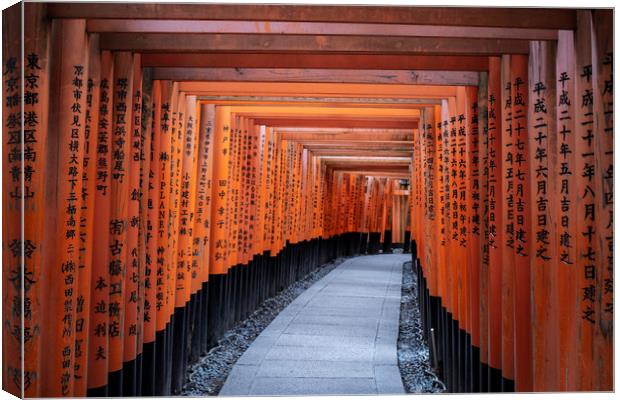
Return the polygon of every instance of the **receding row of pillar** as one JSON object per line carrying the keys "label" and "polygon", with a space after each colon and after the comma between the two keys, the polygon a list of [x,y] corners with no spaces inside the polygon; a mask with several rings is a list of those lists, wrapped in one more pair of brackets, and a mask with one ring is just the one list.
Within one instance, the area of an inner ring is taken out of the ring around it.
{"label": "receding row of pillar", "polygon": [[483,75],[478,88],[460,88],[456,97],[423,111],[421,133],[415,140],[411,201],[414,259],[422,280],[420,293],[428,343],[434,342],[432,355],[450,392],[613,390],[613,201],[613,68],[612,21],[610,12],[578,10],[577,31],[560,31],[557,42],[530,41],[530,55],[506,55],[488,58],[488,74]]}

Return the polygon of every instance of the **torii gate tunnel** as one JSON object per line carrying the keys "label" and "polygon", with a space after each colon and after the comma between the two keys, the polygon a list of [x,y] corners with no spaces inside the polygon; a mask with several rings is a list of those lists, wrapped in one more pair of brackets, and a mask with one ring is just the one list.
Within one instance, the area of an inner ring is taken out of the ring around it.
{"label": "torii gate tunnel", "polygon": [[440,376],[451,392],[502,391],[613,391],[613,18],[611,9],[478,8],[108,3],[19,3],[3,11],[3,240],[3,390],[21,396],[166,395],[179,392],[188,366],[213,346],[226,330],[249,315],[263,301],[334,257],[385,252],[397,246],[410,253],[420,284],[419,296],[425,335]]}

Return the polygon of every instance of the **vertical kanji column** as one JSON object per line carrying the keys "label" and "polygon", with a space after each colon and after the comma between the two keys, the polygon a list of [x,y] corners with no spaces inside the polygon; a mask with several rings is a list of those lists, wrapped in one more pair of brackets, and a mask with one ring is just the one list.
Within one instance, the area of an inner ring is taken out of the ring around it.
{"label": "vertical kanji column", "polygon": [[576,177],[575,163],[576,159],[576,138],[575,115],[576,100],[575,93],[575,60],[574,31],[559,31],[555,72],[556,96],[556,121],[557,137],[554,150],[556,161],[556,173],[554,177],[557,196],[554,204],[549,206],[556,212],[557,230],[555,245],[558,259],[558,298],[559,330],[561,334],[558,341],[559,351],[558,369],[559,375],[558,390],[576,390],[577,370],[577,343],[576,328],[578,317],[578,294],[577,283],[580,272],[576,268],[577,257],[576,244],[578,240],[576,210],[577,204]]}
{"label": "vertical kanji column", "polygon": [[488,215],[489,245],[489,331],[489,391],[501,391],[502,349],[503,338],[502,327],[502,285],[503,253],[504,249],[503,198],[505,189],[503,176],[504,172],[503,167],[504,142],[503,127],[503,101],[501,79],[501,59],[497,57],[489,57],[488,100],[488,183],[487,192],[489,208]]}
{"label": "vertical kanji column", "polygon": [[110,259],[109,264],[109,302],[108,306],[109,370],[110,374],[109,389],[109,395],[120,395],[122,391],[122,380],[121,376],[123,365],[124,341],[122,333],[124,329],[125,299],[126,294],[124,289],[127,276],[129,253],[128,245],[129,233],[129,202],[131,172],[129,168],[132,121],[133,63],[133,55],[128,52],[114,53],[114,77],[111,85],[113,100],[111,142],[111,163],[110,180],[111,197],[108,250]]}
{"label": "vertical kanji column", "polygon": [[514,253],[515,245],[516,206],[515,191],[515,159],[516,155],[514,149],[514,126],[512,106],[513,96],[511,73],[511,55],[503,55],[501,59],[501,108],[502,130],[501,177],[503,190],[500,196],[502,204],[502,231],[503,236],[502,249],[501,301],[502,307],[502,357],[502,390],[514,391],[514,317],[515,261]]}
{"label": "vertical kanji column", "polygon": [[592,72],[592,21],[590,12],[586,10],[577,12],[577,27],[575,39],[576,68],[575,73],[575,151],[575,188],[577,196],[576,207],[577,230],[576,247],[576,268],[579,274],[577,279],[578,315],[576,330],[577,344],[577,390],[588,390],[592,388],[594,372],[591,367],[594,359],[594,336],[595,326],[598,316],[596,312],[596,282],[598,269],[600,258],[596,241],[596,203],[595,180],[599,178],[596,174],[595,136],[594,119],[594,107]]}
{"label": "vertical kanji column", "polygon": [[96,172],[99,113],[101,60],[98,37],[92,34],[89,38],[89,58],[88,79],[86,85],[86,99],[84,141],[84,150],[82,184],[82,204],[80,212],[80,252],[79,275],[78,304],[76,310],[75,369],[75,396],[86,396],[88,383],[88,359],[90,335],[91,284],[93,273],[93,264],[95,208]]}
{"label": "vertical kanji column", "polygon": [[512,111],[513,155],[515,217],[514,236],[515,273],[514,277],[515,289],[514,305],[515,341],[515,390],[520,391],[532,391],[532,342],[531,317],[531,273],[530,258],[531,254],[530,245],[533,239],[530,213],[531,207],[529,195],[531,188],[531,173],[529,165],[528,118],[527,112],[528,96],[528,57],[521,55],[511,55],[510,74],[513,94]]}
{"label": "vertical kanji column", "polygon": [[127,159],[128,175],[127,238],[126,240],[127,255],[124,290],[123,350],[123,395],[137,395],[136,383],[137,379],[136,361],[138,342],[138,326],[143,319],[138,297],[141,272],[143,267],[140,263],[138,245],[141,194],[140,193],[140,172],[142,137],[141,131],[142,101],[142,79],[139,55],[133,55],[131,62],[132,86],[132,91],[127,93],[126,108],[132,112],[127,117],[126,140],[129,144],[129,149],[126,155]]}
{"label": "vertical kanji column", "polygon": [[593,61],[594,127],[596,134],[595,152],[597,156],[595,189],[597,196],[595,211],[597,216],[596,229],[598,237],[598,251],[600,255],[600,265],[596,280],[598,321],[594,341],[594,360],[600,360],[601,373],[595,375],[592,390],[610,391],[613,387],[613,360],[614,304],[613,285],[614,281],[613,230],[614,184],[613,148],[614,120],[613,65],[613,41],[610,34],[613,30],[613,14],[611,10],[592,10],[595,41],[593,49]]}
{"label": "vertical kanji column", "polygon": [[557,176],[555,150],[557,137],[555,127],[556,116],[555,97],[555,73],[556,53],[555,48],[545,42],[531,42],[529,62],[529,99],[528,118],[530,135],[528,144],[529,150],[528,159],[531,176],[530,195],[532,230],[530,236],[530,247],[532,298],[532,326],[536,326],[536,330],[532,329],[533,347],[532,369],[533,373],[532,387],[534,391],[558,390],[559,378],[559,324],[557,279],[558,273],[558,257],[556,249],[557,221],[552,205],[557,204],[556,197],[557,189],[553,178]]}
{"label": "vertical kanji column", "polygon": [[[21,55],[22,43],[22,2],[3,10],[3,96],[6,100],[2,102],[3,118],[3,248],[3,281],[2,285],[3,299],[2,313],[3,337],[3,371],[2,375],[3,389],[16,396],[22,396],[24,392],[23,371],[21,367],[21,353],[26,351],[26,347],[32,347],[31,354],[36,357],[38,348],[36,344],[41,334],[33,335],[33,345],[23,346],[21,321],[22,297],[22,275],[25,287],[28,283],[30,295],[35,295],[42,265],[40,258],[38,268],[35,263],[40,256],[41,252],[32,252],[35,258],[27,265],[22,250],[26,249],[22,241],[22,208],[26,195],[22,181],[24,144],[22,140],[22,103],[22,83],[25,79],[21,71],[25,71]],[[33,87],[27,91],[40,94],[33,89],[38,89],[39,79],[33,79]],[[31,371],[36,388],[39,372],[35,369]],[[38,174],[34,174],[33,184],[39,182]],[[37,194],[29,198],[36,204]],[[44,201],[44,194],[41,190],[38,195]],[[33,317],[39,316],[36,310]]]}
{"label": "vertical kanji column", "polygon": [[[93,237],[102,243],[108,244],[110,232],[109,226],[111,202],[111,177],[112,111],[113,57],[109,51],[101,51],[98,122],[96,126],[96,171],[94,196],[96,213],[94,214]],[[108,320],[109,288],[110,280],[109,267],[110,255],[106,245],[93,246],[93,257],[90,294],[91,298],[89,332],[88,360],[88,384],[89,394],[107,395],[109,342],[108,337]]]}
{"label": "vertical kanji column", "polygon": [[214,149],[213,156],[212,206],[211,211],[211,240],[209,254],[209,308],[208,313],[209,347],[213,345],[221,333],[221,320],[224,316],[222,308],[224,304],[221,296],[227,267],[228,228],[226,218],[226,210],[228,206],[228,197],[229,181],[228,166],[230,159],[230,131],[231,121],[230,108],[225,106],[217,106],[215,114],[215,122],[213,142]]}

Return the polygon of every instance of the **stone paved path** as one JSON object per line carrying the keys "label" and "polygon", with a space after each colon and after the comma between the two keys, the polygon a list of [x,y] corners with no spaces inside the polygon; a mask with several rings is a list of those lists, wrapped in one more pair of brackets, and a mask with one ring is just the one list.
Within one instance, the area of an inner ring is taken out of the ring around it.
{"label": "stone paved path", "polygon": [[346,261],[312,286],[291,303],[256,339],[235,365],[219,394],[223,396],[263,395],[396,394],[405,394],[397,362],[397,343],[401,292],[402,264],[410,259],[409,255],[388,254],[356,257]]}

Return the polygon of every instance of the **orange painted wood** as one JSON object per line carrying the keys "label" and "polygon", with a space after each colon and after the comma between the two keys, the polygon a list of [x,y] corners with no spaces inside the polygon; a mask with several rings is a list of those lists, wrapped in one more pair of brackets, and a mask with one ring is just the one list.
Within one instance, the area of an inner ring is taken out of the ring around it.
{"label": "orange painted wood", "polygon": [[[449,221],[451,228],[450,254],[459,254],[459,209],[458,205],[459,193],[459,173],[458,169],[459,165],[458,134],[458,127],[457,122],[458,110],[456,98],[450,98],[447,103],[448,115],[448,125],[450,141],[450,217]],[[460,322],[461,318],[459,283],[461,276],[461,265],[462,259],[456,259],[450,263],[449,285],[450,297],[450,309],[453,319]],[[460,328],[463,325],[459,324]]]}
{"label": "orange painted wood", "polygon": [[[108,366],[109,372],[114,372],[122,369],[124,352],[123,326],[126,309],[127,294],[125,290],[126,280],[131,277],[127,274],[130,257],[128,246],[130,222],[129,206],[130,198],[130,182],[132,171],[130,171],[130,138],[132,131],[133,55],[127,52],[114,54],[114,75],[112,85],[113,109],[112,113],[110,186],[111,194],[110,219],[108,223],[110,231],[109,235],[108,248],[110,260],[109,278],[108,329],[109,351]],[[130,235],[137,236],[137,230]]]}
{"label": "orange painted wood", "polygon": [[574,32],[562,31],[559,35],[555,72],[556,92],[556,115],[557,137],[555,149],[557,175],[555,179],[557,198],[555,205],[558,232],[555,244],[558,257],[558,292],[559,302],[558,306],[560,338],[558,344],[560,348],[558,361],[559,383],[559,390],[576,390],[577,352],[570,349],[577,349],[576,325],[579,317],[577,280],[580,273],[576,268],[577,256],[575,243],[579,240],[577,230],[577,203],[575,158],[576,152],[575,109],[578,105],[575,90],[576,73],[575,62]]}
{"label": "orange painted wood", "polygon": [[[20,162],[15,156],[14,150],[19,142],[19,127],[12,126],[15,121],[13,112],[20,107],[15,101],[21,98],[15,95],[15,71],[11,68],[13,54],[3,54],[3,66],[5,91],[3,109],[5,131],[3,143],[10,166],[5,164],[4,205],[12,215],[3,214],[5,225],[2,230],[9,236],[22,227],[20,222],[14,220],[15,204],[23,194],[23,236],[18,240],[13,236],[8,240],[3,238],[4,251],[9,253],[12,260],[4,263],[4,270],[9,276],[9,281],[3,287],[3,301],[9,304],[10,309],[3,308],[4,318],[24,317],[20,327],[23,334],[23,368],[14,365],[21,357],[11,358],[15,351],[19,352],[20,346],[15,344],[4,347],[3,380],[4,388],[13,394],[29,397],[40,396],[39,360],[43,352],[44,339],[40,334],[41,305],[45,301],[39,281],[43,272],[42,267],[45,238],[43,227],[47,218],[44,194],[46,165],[45,153],[48,131],[48,119],[50,55],[47,44],[50,37],[50,22],[45,19],[43,5],[23,4],[24,28],[24,59],[20,61],[18,56],[16,68],[24,67],[23,110],[23,169],[15,169],[15,162]],[[22,252],[20,263],[23,267],[23,292],[15,297],[11,291],[20,283],[15,262],[16,252]],[[3,25],[9,25],[8,31],[4,31],[7,49],[11,53],[14,41],[11,36],[21,30],[11,31],[13,22],[4,20]],[[4,335],[14,340],[19,331],[15,323],[3,323]],[[23,185],[17,191],[13,185],[23,178]],[[19,393],[13,387],[21,384],[23,392]],[[19,6],[15,6],[5,11],[9,15]],[[23,312],[18,308],[23,305]],[[23,375],[17,374],[18,369]]]}
{"label": "orange painted wood", "polygon": [[227,235],[227,226],[225,216],[226,210],[228,206],[228,192],[229,182],[228,165],[230,157],[230,131],[231,123],[229,107],[224,106],[215,108],[215,123],[213,144],[214,146],[213,165],[212,206],[211,213],[212,217],[211,226],[211,232],[212,238],[210,246],[209,263],[209,274],[225,274],[227,270],[227,249],[229,237]]}
{"label": "orange painted wood", "polygon": [[596,198],[595,185],[596,179],[601,179],[596,174],[596,157],[594,145],[595,141],[594,137],[595,131],[593,111],[592,42],[592,19],[590,11],[578,11],[578,27],[575,33],[575,54],[576,58],[575,81],[575,169],[576,211],[577,234],[575,245],[577,258],[575,264],[578,275],[577,282],[577,292],[573,294],[577,299],[578,308],[576,332],[578,353],[577,357],[576,390],[586,390],[593,387],[595,373],[591,367],[594,361],[594,339],[595,325],[599,317],[596,313],[596,276],[600,271],[601,254],[597,252],[597,245],[596,226]]}
{"label": "orange painted wood", "polygon": [[[197,288],[196,280],[199,274],[193,265],[193,252],[194,224],[197,183],[197,151],[198,135],[196,131],[196,111],[197,105],[195,96],[186,96],[185,103],[185,128],[182,132],[184,143],[181,149],[182,154],[179,223],[178,267],[177,272],[176,296],[181,297],[181,301],[176,298],[175,307],[185,306],[194,292],[191,288]],[[179,283],[181,272],[184,274],[183,287]]]}
{"label": "orange painted wood", "polygon": [[160,209],[161,171],[162,162],[161,158],[162,114],[163,107],[162,90],[162,81],[154,80],[152,87],[152,100],[151,145],[146,154],[150,159],[149,165],[148,182],[148,206],[146,232],[146,245],[147,255],[145,269],[145,279],[143,339],[144,343],[153,343],[158,329],[161,325],[157,324],[157,319],[161,316],[160,281],[163,275],[163,252],[159,250],[160,225],[160,213],[165,209]]}
{"label": "orange painted wood", "polygon": [[88,359],[90,332],[91,284],[93,268],[94,226],[96,179],[96,172],[99,113],[101,58],[96,36],[89,36],[88,69],[88,78],[86,82],[86,99],[84,137],[84,152],[81,196],[83,201],[80,213],[80,255],[78,285],[78,306],[76,312],[75,365],[75,396],[85,396],[88,382]]}
{"label": "orange painted wood", "polygon": [[614,196],[613,167],[614,161],[613,128],[614,124],[613,109],[614,104],[613,81],[613,42],[609,34],[613,29],[613,15],[611,10],[592,10],[593,34],[595,38],[593,49],[593,89],[596,138],[595,149],[597,154],[595,191],[598,195],[596,202],[596,230],[599,238],[597,251],[601,255],[597,274],[596,289],[600,295],[597,300],[598,321],[594,339],[594,360],[600,360],[601,370],[594,378],[593,386],[594,390],[610,391],[613,387],[613,309],[613,280],[614,276],[613,255],[613,218]]}
{"label": "orange painted wood", "polygon": [[170,228],[169,224],[170,208],[172,145],[172,102],[173,92],[172,83],[168,81],[159,81],[161,88],[161,100],[159,111],[155,110],[155,120],[154,139],[159,141],[158,157],[159,171],[159,183],[157,200],[159,205],[157,228],[157,245],[156,292],[156,331],[162,331],[166,326],[169,320],[170,312],[167,301],[170,276],[171,262],[169,247],[169,236]]}
{"label": "orange painted wood", "polygon": [[502,374],[505,378],[514,380],[514,339],[515,263],[514,251],[515,245],[515,179],[515,164],[514,137],[512,104],[513,98],[512,83],[510,71],[511,63],[511,56],[505,54],[501,59],[501,85],[500,112],[498,117],[502,119],[502,134],[501,171],[502,189],[500,200],[502,204],[502,232],[503,236],[502,249],[501,301],[502,307]]}
{"label": "orange painted wood", "polygon": [[243,159],[243,142],[244,138],[247,134],[247,119],[235,114],[237,118],[232,143],[232,147],[231,157],[233,161],[232,166],[232,180],[233,184],[232,189],[232,204],[230,220],[232,231],[231,233],[232,243],[231,251],[229,255],[229,265],[232,266],[243,263],[242,244],[242,235],[241,231],[243,224],[242,220],[244,211],[242,208],[242,196],[241,191],[243,187],[241,180],[241,170]]}
{"label": "orange painted wood", "polygon": [[490,289],[489,271],[490,273],[489,218],[490,209],[489,204],[490,165],[489,148],[489,120],[488,116],[489,106],[488,95],[489,73],[480,73],[477,97],[478,143],[478,168],[479,174],[478,178],[479,184],[478,192],[479,196],[479,220],[478,224],[480,231],[479,250],[480,254],[479,275],[479,293],[480,299],[479,304],[474,304],[479,313],[479,337],[480,361],[486,368],[489,364],[489,347],[490,339],[489,335],[490,319],[489,311],[491,306],[489,297]]}
{"label": "orange painted wood", "polygon": [[456,94],[456,86],[392,85],[370,84],[297,83],[241,82],[180,82],[179,89],[190,94],[205,95],[211,94],[220,96],[225,95],[281,96],[288,95],[318,97],[370,97],[383,98],[387,97],[439,99]]}
{"label": "orange painted wood", "polygon": [[504,237],[503,211],[504,183],[503,161],[504,147],[502,108],[503,110],[501,79],[501,58],[492,56],[489,60],[488,99],[488,154],[489,162],[488,194],[489,210],[488,216],[489,236],[489,329],[488,333],[489,339],[489,366],[498,369],[502,368],[503,319],[502,314],[502,289]]}
{"label": "orange painted wood", "polygon": [[456,190],[456,195],[453,202],[453,215],[458,221],[455,234],[457,257],[455,264],[457,268],[458,306],[458,314],[459,328],[464,330],[469,333],[470,326],[468,301],[469,297],[468,279],[469,275],[469,267],[467,250],[469,230],[469,226],[467,214],[467,203],[469,179],[469,174],[467,162],[467,138],[466,115],[468,107],[465,88],[460,88],[457,90],[455,116],[456,120],[454,124],[453,132],[456,136],[456,185],[452,191]]}
{"label": "orange painted wood", "polygon": [[178,303],[184,303],[183,297],[184,290],[180,291],[177,297],[177,279],[179,279],[179,243],[180,211],[181,203],[182,159],[183,155],[182,150],[184,142],[185,104],[185,94],[179,92],[177,84],[173,82],[172,93],[171,167],[169,207],[170,205],[170,234],[168,244],[168,250],[170,258],[169,271],[167,289],[167,301],[169,318],[173,315]]}
{"label": "orange painted wood", "polygon": [[536,391],[556,391],[559,387],[559,357],[560,347],[557,339],[561,332],[559,328],[559,305],[557,279],[558,275],[558,260],[557,249],[554,245],[557,241],[557,220],[552,205],[558,203],[556,194],[559,190],[553,178],[558,175],[555,147],[558,138],[556,130],[556,77],[555,73],[556,59],[556,49],[544,42],[532,42],[528,67],[529,83],[528,87],[529,99],[528,111],[529,127],[529,148],[528,161],[531,174],[530,207],[532,226],[530,245],[532,303],[532,325],[537,328],[532,333],[533,375],[532,388]]}
{"label": "orange painted wood", "polygon": [[[111,190],[111,159],[113,108],[113,58],[111,52],[103,51],[101,55],[100,67],[101,71],[99,87],[99,103],[98,122],[96,126],[96,171],[94,196],[96,213],[94,214],[93,237],[102,243],[108,243],[110,234]],[[110,273],[109,269],[110,257],[109,249],[105,246],[93,246],[93,257],[90,294],[91,302],[89,313],[88,374],[87,384],[88,388],[99,388],[107,384],[109,346],[108,335],[108,316]]]}
{"label": "orange painted wood", "polygon": [[[154,204],[151,198],[151,177],[153,140],[154,106],[154,92],[153,81],[147,77],[143,77],[141,87],[139,87],[142,99],[141,119],[140,124],[141,147],[140,156],[140,172],[139,189],[140,187],[138,246],[139,259],[138,312],[137,353],[141,355],[146,339],[145,333],[147,326],[154,332],[151,328],[154,324],[152,320],[146,321],[155,315],[151,308],[155,301],[153,264],[156,250],[149,252],[149,246],[153,238],[156,215],[151,216],[150,211]],[[136,121],[134,118],[134,127]],[[149,338],[152,343],[152,337]]]}
{"label": "orange painted wood", "polygon": [[517,391],[532,391],[532,330],[528,324],[531,324],[531,267],[530,263],[531,253],[529,246],[534,239],[533,234],[530,211],[533,205],[529,203],[529,196],[531,189],[531,171],[528,164],[528,120],[527,111],[528,97],[528,57],[519,55],[511,56],[510,74],[512,85],[512,123],[514,166],[515,212],[515,279],[515,304],[515,386]]}
{"label": "orange painted wood", "polygon": [[212,185],[213,155],[213,136],[215,105],[199,104],[198,142],[197,178],[195,214],[194,223],[194,256],[192,262],[196,264],[200,275],[199,285],[209,280],[209,257],[211,222]]}
{"label": "orange painted wood", "polygon": [[143,318],[139,298],[139,287],[141,283],[141,271],[143,267],[140,263],[139,250],[138,246],[139,240],[140,202],[141,201],[140,182],[141,176],[140,172],[142,141],[141,127],[142,105],[142,78],[139,55],[133,55],[132,60],[132,76],[133,82],[132,91],[127,93],[127,107],[131,109],[126,131],[126,139],[130,147],[126,155],[128,159],[128,181],[127,234],[126,246],[127,256],[124,291],[125,295],[123,331],[124,342],[123,349],[123,362],[134,360],[137,354],[139,325],[142,325]]}
{"label": "orange painted wood", "polygon": [[450,283],[451,267],[448,262],[449,258],[452,240],[451,236],[452,228],[450,224],[451,218],[450,207],[451,189],[450,183],[451,177],[450,172],[451,168],[450,161],[450,157],[451,153],[448,109],[447,100],[444,100],[439,110],[438,117],[437,128],[441,133],[441,146],[442,150],[441,157],[441,163],[442,167],[441,176],[441,181],[443,197],[442,202],[442,222],[444,227],[444,231],[442,235],[442,249],[443,257],[442,270],[441,274],[443,278],[440,284],[440,290],[442,297],[442,303],[447,309],[451,310],[451,300],[452,296]]}
{"label": "orange painted wood", "polygon": [[88,49],[85,31],[85,21],[81,20],[53,21],[52,26],[52,41],[50,71],[50,98],[57,99],[49,105],[49,130],[58,134],[49,136],[47,146],[50,156],[46,169],[46,191],[45,200],[49,225],[45,225],[46,248],[42,271],[46,271],[39,281],[43,289],[41,296],[46,299],[41,308],[41,335],[50,351],[40,369],[41,394],[45,396],[70,396],[74,394],[75,327],[79,285],[78,274],[80,237],[79,212],[82,204],[81,197],[84,148],[84,115],[88,73],[87,67]]}
{"label": "orange painted wood", "polygon": [[[3,241],[2,320],[3,327],[2,346],[2,389],[16,396],[23,396],[22,371],[20,356],[24,349],[21,338],[21,269],[24,264],[22,237],[21,210],[23,189],[21,183],[22,168],[20,156],[24,149],[21,139],[21,125],[19,121],[23,110],[21,100],[24,94],[21,89],[23,61],[21,57],[22,41],[22,5],[19,3],[3,10],[3,41],[2,45],[3,67],[3,98],[7,97],[12,100],[2,102],[3,122],[2,140],[3,144],[3,211],[2,237]],[[33,278],[40,278],[33,267],[29,274]],[[35,252],[33,257],[41,257],[41,252]],[[38,371],[34,368],[33,375],[39,375]],[[33,317],[38,314],[35,306]],[[36,348],[31,354],[36,357]],[[15,175],[11,175],[12,170],[16,170]],[[34,183],[38,181],[36,174]],[[43,196],[43,190],[38,193]],[[39,382],[35,382],[35,389]]]}
{"label": "orange painted wood", "polygon": [[481,179],[481,170],[480,144],[481,136],[479,128],[479,119],[478,88],[466,88],[466,111],[465,116],[467,140],[466,149],[466,159],[468,171],[468,185],[466,189],[467,216],[468,226],[467,242],[468,276],[468,292],[469,325],[472,346],[479,348],[481,343],[480,324],[480,306],[481,302],[480,289],[481,265],[481,243],[482,239],[481,217],[482,211],[481,194],[482,190]]}

